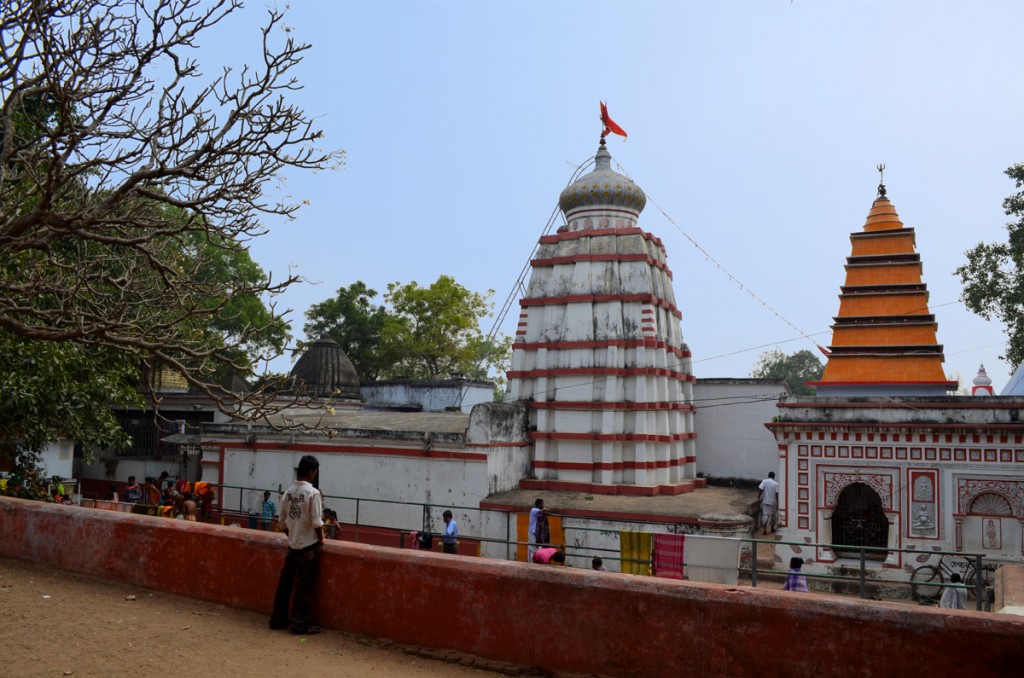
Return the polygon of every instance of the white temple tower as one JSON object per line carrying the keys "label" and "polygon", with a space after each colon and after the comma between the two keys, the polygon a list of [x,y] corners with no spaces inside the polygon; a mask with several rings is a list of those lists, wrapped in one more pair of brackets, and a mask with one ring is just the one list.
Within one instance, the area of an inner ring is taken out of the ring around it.
{"label": "white temple tower", "polygon": [[638,227],[637,220],[646,203],[645,193],[629,179],[611,170],[611,159],[603,138],[595,158],[595,169],[562,192],[559,203],[567,224],[554,235],[542,236],[519,318],[509,379],[509,400],[525,401],[530,410],[534,478],[521,481],[521,488],[575,490],[595,493],[648,495],[684,493],[704,484],[695,478],[696,470],[690,353],[683,340],[665,249],[659,239]]}

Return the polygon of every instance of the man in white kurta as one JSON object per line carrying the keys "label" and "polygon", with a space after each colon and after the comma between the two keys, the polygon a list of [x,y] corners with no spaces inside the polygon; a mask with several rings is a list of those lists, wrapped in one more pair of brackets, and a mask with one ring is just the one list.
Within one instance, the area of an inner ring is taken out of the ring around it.
{"label": "man in white kurta", "polygon": [[759,498],[761,505],[761,524],[765,534],[769,534],[773,532],[777,521],[777,509],[779,489],[779,485],[775,479],[775,472],[769,472],[768,477],[761,482],[759,486],[760,493]]}

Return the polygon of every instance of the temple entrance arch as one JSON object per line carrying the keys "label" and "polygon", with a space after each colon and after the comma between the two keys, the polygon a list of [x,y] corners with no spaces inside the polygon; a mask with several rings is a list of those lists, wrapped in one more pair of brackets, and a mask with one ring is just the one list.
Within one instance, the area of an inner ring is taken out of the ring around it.
{"label": "temple entrance arch", "polygon": [[[850,484],[843,489],[839,496],[832,514],[832,539],[833,549],[838,557],[859,557],[859,547],[888,548],[889,534],[889,520],[885,514],[881,498],[877,492],[865,483],[856,482]],[[876,560],[885,560],[887,553],[883,551],[867,551],[866,558]]]}

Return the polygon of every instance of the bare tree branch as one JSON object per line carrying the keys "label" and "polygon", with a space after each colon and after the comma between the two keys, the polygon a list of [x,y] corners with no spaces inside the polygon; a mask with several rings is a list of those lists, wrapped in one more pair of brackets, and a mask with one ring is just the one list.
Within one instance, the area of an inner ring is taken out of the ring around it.
{"label": "bare tree branch", "polygon": [[8,0],[0,24],[0,329],[25,339],[113,348],[137,356],[143,365],[170,366],[236,416],[262,418],[275,407],[269,393],[259,392],[239,401],[218,388],[214,377],[226,369],[250,373],[253,358],[270,358],[258,338],[271,326],[286,327],[271,303],[269,320],[225,333],[211,328],[226,317],[243,322],[232,301],[252,297],[267,302],[300,279],[294,273],[277,282],[262,273],[230,280],[208,273],[219,253],[244,254],[244,243],[267,232],[262,220],[269,215],[292,217],[302,203],[277,196],[272,190],[286,171],[327,169],[341,164],[344,152],[321,149],[314,119],[288,99],[301,85],[291,73],[310,46],[296,42],[282,24],[283,14],[271,8],[262,32],[263,60],[204,78],[195,55],[198,36],[225,20],[241,6],[239,0]]}

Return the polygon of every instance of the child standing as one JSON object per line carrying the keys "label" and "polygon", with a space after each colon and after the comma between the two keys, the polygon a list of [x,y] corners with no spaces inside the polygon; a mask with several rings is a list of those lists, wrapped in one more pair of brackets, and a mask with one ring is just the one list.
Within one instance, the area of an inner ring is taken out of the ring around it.
{"label": "child standing", "polygon": [[806,576],[801,573],[801,569],[804,562],[803,558],[793,557],[790,562],[790,568],[784,586],[784,590],[789,591],[808,592]]}

